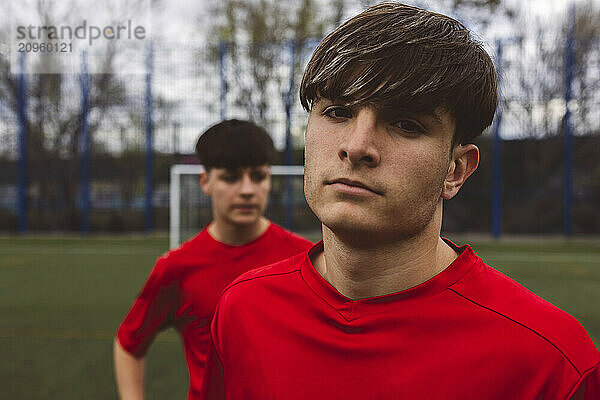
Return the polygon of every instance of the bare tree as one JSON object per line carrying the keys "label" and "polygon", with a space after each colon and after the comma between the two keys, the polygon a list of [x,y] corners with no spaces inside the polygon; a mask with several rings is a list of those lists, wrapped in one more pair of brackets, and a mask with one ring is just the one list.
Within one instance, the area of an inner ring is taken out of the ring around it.
{"label": "bare tree", "polygon": [[341,19],[344,11],[344,1],[336,0],[334,6],[335,13],[331,15],[318,8],[314,0],[303,0],[296,2],[281,2],[274,0],[240,1],[235,0],[226,0],[213,5],[214,25],[212,29],[218,39],[227,43],[229,65],[232,71],[233,82],[228,88],[228,92],[233,94],[235,105],[245,110],[249,117],[263,124],[268,124],[271,117],[267,114],[273,107],[273,100],[280,102],[289,85],[289,60],[285,58],[290,54],[289,46],[293,43],[295,47],[298,66],[308,40],[322,37],[325,30]]}
{"label": "bare tree", "polygon": [[576,83],[577,97],[577,115],[584,132],[591,134],[600,134],[600,123],[597,111],[600,104],[600,70],[600,27],[598,23],[600,19],[600,8],[596,2],[589,0],[577,4],[575,12],[575,21],[574,78]]}
{"label": "bare tree", "polygon": [[[79,196],[82,120],[81,95],[81,83],[79,74],[43,73],[49,70],[49,63],[57,63],[58,58],[40,52],[37,58],[29,57],[26,61],[32,72],[26,75],[26,87],[27,111],[24,122],[27,135],[27,162],[29,173],[29,191],[33,193],[36,201],[28,203],[38,225],[56,229],[78,229],[79,214],[77,205]],[[115,113],[127,103],[126,89],[121,77],[113,72],[117,49],[107,45],[100,60],[102,73],[89,74],[88,131],[90,139],[90,154],[103,150],[104,144],[94,138],[101,124],[107,125],[106,121],[115,119]],[[0,55],[0,103],[17,115],[19,106],[18,75],[10,69],[8,53]],[[55,10],[49,3],[37,2],[37,12],[44,26],[53,25],[52,21],[67,20],[67,16],[54,15]],[[5,28],[0,35],[7,39],[10,34]]]}
{"label": "bare tree", "polygon": [[[508,44],[509,49],[516,50],[503,64],[504,73],[505,107],[508,111],[520,109],[520,113],[516,114],[523,125],[523,136],[543,137],[561,134],[563,126],[560,117],[564,114],[567,64],[567,42],[571,23],[565,14],[560,23],[550,23],[546,20],[519,17],[515,24],[516,36],[520,38],[519,42]],[[572,108],[578,133],[589,133],[599,130],[599,122],[593,111],[598,108],[600,83],[600,29],[596,22],[600,17],[600,9],[590,1],[578,3],[575,13],[574,32],[572,40],[573,56],[572,60],[573,76],[572,86],[574,99]]]}

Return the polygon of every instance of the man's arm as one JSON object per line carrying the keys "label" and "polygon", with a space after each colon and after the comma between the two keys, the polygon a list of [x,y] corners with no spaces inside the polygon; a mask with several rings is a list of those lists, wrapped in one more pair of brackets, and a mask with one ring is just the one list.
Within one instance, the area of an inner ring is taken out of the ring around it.
{"label": "man's arm", "polygon": [[119,342],[118,338],[115,338],[114,343],[114,353],[113,351],[116,382],[120,399],[125,400],[143,400],[144,396],[144,379],[145,357],[137,358],[124,349]]}
{"label": "man's arm", "polygon": [[205,373],[200,397],[205,400],[221,400],[225,399],[225,391],[223,373],[223,368],[218,356],[217,356],[215,348],[211,339],[210,346],[205,369]]}
{"label": "man's arm", "polygon": [[124,400],[140,400],[144,398],[144,357],[158,331],[169,326],[173,312],[177,308],[180,297],[175,279],[169,272],[169,266],[168,257],[162,256],[157,261],[141,291],[118,329],[113,348],[114,365],[117,388],[120,398]]}

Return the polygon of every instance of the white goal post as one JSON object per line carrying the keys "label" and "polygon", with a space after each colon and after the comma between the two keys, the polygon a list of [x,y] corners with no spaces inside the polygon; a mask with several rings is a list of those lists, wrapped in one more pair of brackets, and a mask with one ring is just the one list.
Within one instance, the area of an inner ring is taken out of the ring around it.
{"label": "white goal post", "polygon": [[[204,169],[203,165],[193,164],[176,164],[171,166],[170,173],[169,207],[170,217],[170,249],[178,247],[181,242],[181,212],[182,176],[189,175],[197,177]],[[271,166],[271,174],[275,176],[279,175],[296,176],[301,176],[305,173],[303,166],[294,165],[290,166],[280,165]]]}

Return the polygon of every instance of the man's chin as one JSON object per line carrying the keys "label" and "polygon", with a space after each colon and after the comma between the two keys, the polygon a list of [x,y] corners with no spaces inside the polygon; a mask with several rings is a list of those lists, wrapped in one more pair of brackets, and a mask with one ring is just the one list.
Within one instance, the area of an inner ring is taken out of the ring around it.
{"label": "man's chin", "polygon": [[334,202],[318,207],[316,214],[319,219],[327,226],[336,230],[367,234],[371,231],[375,230],[376,226],[381,225],[379,222],[380,219],[373,210],[361,204],[354,204],[343,202]]}
{"label": "man's chin", "polygon": [[233,225],[238,226],[242,228],[250,226],[258,223],[261,217],[254,214],[252,215],[237,215],[230,217],[230,221]]}
{"label": "man's chin", "polygon": [[409,238],[422,229],[423,227],[394,225],[390,223],[389,218],[370,218],[366,215],[350,215],[351,213],[329,213],[320,218],[325,228],[330,231],[340,240],[350,245],[360,248],[376,247],[405,238]]}

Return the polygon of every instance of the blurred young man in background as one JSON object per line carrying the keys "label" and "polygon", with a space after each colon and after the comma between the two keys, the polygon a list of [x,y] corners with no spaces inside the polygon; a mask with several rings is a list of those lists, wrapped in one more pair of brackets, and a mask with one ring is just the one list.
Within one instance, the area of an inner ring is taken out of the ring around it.
{"label": "blurred young man in background", "polygon": [[200,184],[205,194],[211,198],[213,221],[198,235],[159,258],[146,283],[119,329],[114,344],[114,356],[117,385],[121,399],[143,399],[145,355],[156,334],[167,327],[174,327],[182,337],[190,378],[189,399],[196,399],[201,386],[209,340],[209,324],[221,291],[240,274],[254,268],[287,258],[309,248],[312,243],[272,223],[263,216],[271,186],[270,165],[274,156],[273,141],[264,129],[249,121],[227,120],[211,127],[197,140],[196,153],[205,170],[200,176]]}
{"label": "blurred young man in background", "polygon": [[497,104],[497,78],[492,59],[464,26],[452,18],[398,3],[383,3],[360,13],[327,36],[316,49],[306,69],[300,90],[301,103],[310,112],[305,141],[305,194],[309,205],[322,223],[324,240],[303,254],[240,276],[222,295],[211,326],[212,349],[205,389],[208,398],[305,400],[326,399],[362,400],[369,399],[600,399],[600,355],[581,325],[572,317],[485,264],[468,245],[460,247],[440,237],[443,202],[454,197],[479,163],[479,150],[469,142],[491,124]]}

